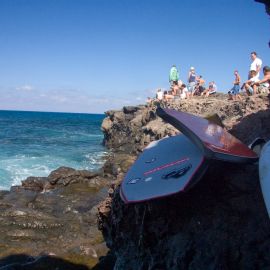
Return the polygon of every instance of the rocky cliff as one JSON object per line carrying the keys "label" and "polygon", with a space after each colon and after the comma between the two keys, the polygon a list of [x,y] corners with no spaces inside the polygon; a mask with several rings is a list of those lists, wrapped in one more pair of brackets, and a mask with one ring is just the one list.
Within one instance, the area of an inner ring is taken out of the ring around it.
{"label": "rocky cliff", "polygon": [[[104,133],[104,143],[112,150],[113,154],[106,164],[104,170],[115,177],[107,198],[99,205],[99,226],[111,251],[110,255],[115,258],[114,269],[210,269],[270,269],[270,224],[260,189],[257,164],[249,165],[239,165],[216,161],[211,164],[206,174],[194,188],[184,194],[180,194],[162,199],[138,204],[125,205],[121,200],[119,194],[119,184],[128,168],[137,155],[149,142],[178,132],[155,115],[155,106],[139,106],[137,107],[125,107],[120,111],[108,111],[102,126]],[[209,99],[197,98],[191,100],[169,103],[168,107],[204,116],[215,113],[221,118],[226,129],[244,142],[249,144],[256,136],[270,140],[270,121],[269,96],[248,97],[239,102],[228,101],[223,94]]]}

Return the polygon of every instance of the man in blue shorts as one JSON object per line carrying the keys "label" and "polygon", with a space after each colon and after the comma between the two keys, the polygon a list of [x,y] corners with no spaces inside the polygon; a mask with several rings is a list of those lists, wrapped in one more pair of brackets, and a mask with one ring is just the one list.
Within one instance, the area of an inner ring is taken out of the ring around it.
{"label": "man in blue shorts", "polygon": [[237,99],[241,100],[242,99],[239,93],[240,89],[240,84],[241,80],[240,76],[238,72],[238,70],[236,70],[234,71],[235,79],[233,83],[233,88],[228,92],[229,96],[229,99],[233,100],[237,100]]}

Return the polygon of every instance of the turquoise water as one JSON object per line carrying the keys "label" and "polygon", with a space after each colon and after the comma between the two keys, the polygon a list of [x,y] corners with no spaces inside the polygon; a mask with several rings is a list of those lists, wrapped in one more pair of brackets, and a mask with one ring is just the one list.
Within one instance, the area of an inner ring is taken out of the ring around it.
{"label": "turquoise water", "polygon": [[103,135],[100,128],[104,115],[90,114],[57,113],[35,112],[7,111],[0,111],[0,189],[8,189],[13,185],[20,184],[21,180],[29,176],[46,176],[53,170],[61,166],[66,166],[78,169],[98,169],[103,163],[102,158],[107,151],[102,145]]}

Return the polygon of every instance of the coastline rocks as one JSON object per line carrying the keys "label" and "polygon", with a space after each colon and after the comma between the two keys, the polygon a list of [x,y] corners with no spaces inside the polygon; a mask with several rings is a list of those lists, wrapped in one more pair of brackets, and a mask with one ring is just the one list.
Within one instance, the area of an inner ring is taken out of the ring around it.
{"label": "coastline rocks", "polygon": [[103,167],[104,173],[107,176],[111,176],[116,177],[121,173],[126,173],[130,167],[134,162],[136,160],[136,156],[123,153],[115,153],[108,157],[108,158]]}
{"label": "coastline rocks", "polygon": [[[270,268],[269,248],[270,244],[270,222],[264,204],[260,189],[257,164],[243,165],[212,161],[206,174],[195,187],[186,193],[138,204],[125,205],[119,195],[119,186],[124,175],[118,164],[113,170],[114,159],[120,154],[136,156],[150,141],[161,138],[167,135],[173,135],[177,132],[174,128],[154,116],[146,117],[155,112],[155,107],[140,106],[137,110],[131,110],[127,113],[111,111],[106,114],[112,123],[110,130],[104,130],[104,142],[112,151],[112,158],[103,169],[113,174],[116,180],[112,184],[107,197],[98,207],[99,214],[98,223],[108,246],[115,259],[114,269],[128,269],[132,270],[147,269],[151,270],[162,269],[264,269]],[[217,95],[206,99],[198,97],[191,100],[170,102],[167,107],[188,112],[205,117],[215,113],[220,117],[225,128],[247,144],[257,137],[262,137],[266,140],[270,140],[270,120],[269,97],[261,95],[253,97],[245,97],[240,102],[228,101],[226,95]]]}
{"label": "coastline rocks", "polygon": [[[68,263],[68,261],[75,263],[72,269],[78,269],[75,264],[79,262],[81,269],[87,269],[93,266],[99,261],[99,257],[106,255],[108,250],[104,242],[103,237],[97,226],[97,205],[106,198],[110,180],[103,177],[101,173],[91,172],[84,170],[75,170],[70,168],[62,167],[52,172],[48,177],[29,177],[22,182],[22,186],[18,186],[12,187],[10,191],[0,191],[0,266],[5,265],[3,261],[12,255],[13,263],[20,258],[19,254],[25,254],[24,260],[17,264],[22,267],[30,257],[34,260],[43,256],[48,261],[58,258],[63,263]],[[33,268],[30,267],[26,269],[36,269],[33,263]],[[54,267],[60,267],[60,263]],[[58,268],[61,269],[70,269],[68,268]]]}
{"label": "coastline rocks", "polygon": [[172,135],[177,132],[174,128],[167,124],[162,123],[161,119],[157,119],[155,112],[155,107],[139,106],[135,107],[124,107],[122,111],[110,111],[106,112],[107,117],[103,120],[102,127],[104,135],[104,145],[110,149],[115,152],[122,152],[133,155],[138,153],[142,151],[149,142],[155,140],[159,139],[167,135]]}
{"label": "coastline rocks", "polygon": [[[159,119],[155,113],[155,106],[138,106],[131,109],[123,109],[120,111],[114,111],[116,110],[106,112],[107,117],[103,120],[104,145],[106,146],[114,152],[124,152],[124,153],[136,155],[142,151],[149,142],[168,136],[174,135],[179,132],[175,128]],[[215,113],[219,116],[227,130],[231,130],[234,126],[239,124],[247,116],[259,111],[267,111],[269,104],[269,100],[267,96],[263,95],[247,97],[243,97],[243,101],[235,102],[227,99],[227,95],[219,94],[215,97],[204,98],[198,97],[188,100],[176,100],[167,104],[167,107],[178,110],[191,113],[205,117]]]}

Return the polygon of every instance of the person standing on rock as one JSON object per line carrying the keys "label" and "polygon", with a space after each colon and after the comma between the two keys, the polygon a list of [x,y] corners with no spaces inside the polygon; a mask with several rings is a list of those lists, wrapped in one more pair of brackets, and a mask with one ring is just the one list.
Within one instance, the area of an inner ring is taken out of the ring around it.
{"label": "person standing on rock", "polygon": [[179,76],[178,70],[177,69],[175,65],[174,64],[170,70],[169,79],[169,83],[170,81],[171,86],[176,85],[178,84]]}
{"label": "person standing on rock", "polygon": [[240,100],[242,99],[239,93],[240,89],[241,78],[240,77],[238,70],[235,70],[234,73],[235,78],[234,80],[232,89],[228,92],[229,96],[230,101],[231,100],[235,100],[239,99]]}
{"label": "person standing on rock", "polygon": [[[262,61],[261,59],[257,57],[257,53],[254,50],[252,53],[251,51],[251,55],[252,63],[250,65],[250,71],[255,70],[256,72],[256,79],[259,79],[261,67],[262,67]],[[251,78],[249,73],[249,79]]]}
{"label": "person standing on rock", "polygon": [[196,75],[194,67],[191,67],[189,72],[188,75],[188,84],[187,88],[189,92],[189,96],[193,96],[194,90],[195,92],[196,80],[197,76]]}

